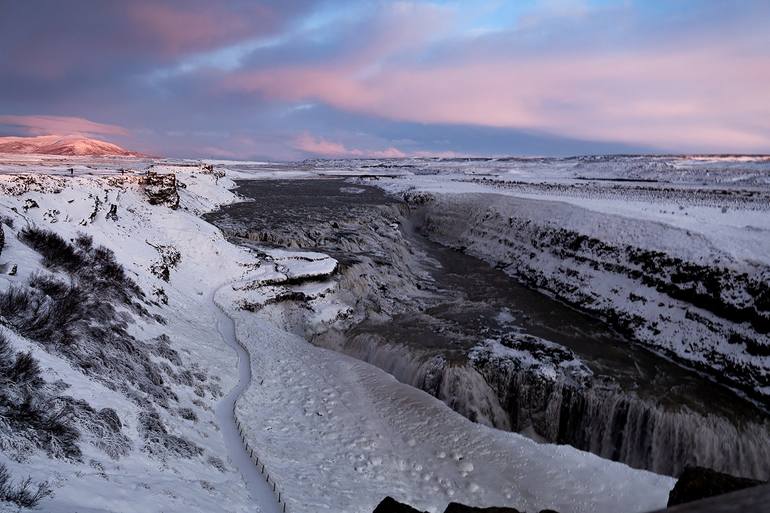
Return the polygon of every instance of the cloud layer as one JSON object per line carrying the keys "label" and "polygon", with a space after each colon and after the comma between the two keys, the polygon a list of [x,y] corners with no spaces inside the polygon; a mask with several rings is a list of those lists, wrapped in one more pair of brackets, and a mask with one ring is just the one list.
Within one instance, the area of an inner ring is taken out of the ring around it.
{"label": "cloud layer", "polygon": [[770,152],[770,35],[765,22],[770,18],[770,5],[761,1],[624,1],[561,0],[512,2],[344,1],[207,2],[202,0],[64,2],[11,2],[0,19],[0,75],[0,133],[72,133],[108,135],[143,152],[196,156],[299,158],[310,156],[399,156],[447,153],[478,154],[553,154],[628,151],[702,152]]}

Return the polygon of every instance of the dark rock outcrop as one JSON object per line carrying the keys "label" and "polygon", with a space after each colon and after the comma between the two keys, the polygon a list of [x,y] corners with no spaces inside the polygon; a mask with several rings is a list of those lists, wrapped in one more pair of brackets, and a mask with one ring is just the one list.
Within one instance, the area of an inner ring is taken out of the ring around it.
{"label": "dark rock outcrop", "polygon": [[179,208],[179,197],[177,189],[177,183],[175,174],[159,174],[149,170],[143,180],[144,192],[150,205],[163,205],[173,209]]}
{"label": "dark rock outcrop", "polygon": [[[508,507],[477,507],[469,506],[453,502],[446,507],[444,513],[521,513],[519,510]],[[374,513],[425,513],[406,504],[401,503],[390,497],[387,497],[375,508]],[[544,510],[539,513],[557,513],[551,510]]]}
{"label": "dark rock outcrop", "polygon": [[399,502],[388,496],[380,502],[380,504],[375,508],[374,513],[424,513],[408,505]]}
{"label": "dark rock outcrop", "polygon": [[672,506],[752,487],[763,483],[762,481],[737,477],[717,472],[713,470],[701,467],[687,467],[682,473],[678,481],[669,496],[668,507]]}
{"label": "dark rock outcrop", "polygon": [[217,180],[225,176],[225,171],[219,168],[215,168],[213,164],[202,163],[200,168],[202,174],[209,174],[214,176]]}
{"label": "dark rock outcrop", "polygon": [[488,507],[484,508],[474,507],[452,502],[447,507],[444,513],[520,513],[519,511],[513,508],[503,507]]}

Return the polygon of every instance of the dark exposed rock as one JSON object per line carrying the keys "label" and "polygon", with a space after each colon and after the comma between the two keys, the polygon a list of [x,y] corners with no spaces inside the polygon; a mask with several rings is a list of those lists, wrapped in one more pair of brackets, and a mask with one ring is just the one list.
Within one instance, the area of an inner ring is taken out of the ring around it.
{"label": "dark exposed rock", "polygon": [[[508,507],[477,507],[469,506],[453,502],[446,507],[444,513],[521,513],[519,510]],[[373,513],[425,513],[406,504],[401,503],[390,497],[385,497],[375,509]],[[540,513],[557,513],[550,510],[544,510]]]}
{"label": "dark exposed rock", "polygon": [[751,487],[764,483],[762,481],[737,477],[717,472],[713,470],[701,467],[686,467],[675,486],[670,493],[668,507]]}
{"label": "dark exposed rock", "polygon": [[26,213],[29,209],[35,208],[39,208],[39,204],[34,200],[30,199],[26,199],[24,204],[23,209]]}
{"label": "dark exposed rock", "polygon": [[160,258],[158,261],[151,263],[150,270],[153,275],[167,282],[170,280],[170,272],[178,265],[181,260],[181,254],[175,247],[168,245],[155,245],[148,242],[146,243],[155,248],[158,252]]}
{"label": "dark exposed rock", "polygon": [[488,507],[484,508],[474,507],[452,502],[447,507],[444,513],[521,513],[517,509],[505,507]]}
{"label": "dark exposed rock", "polygon": [[151,205],[163,205],[173,209],[179,208],[179,199],[175,174],[158,174],[149,170],[143,181],[145,195]]}
{"label": "dark exposed rock", "polygon": [[380,502],[380,504],[375,508],[374,513],[424,513],[408,505],[399,502],[388,496]]}
{"label": "dark exposed rock", "polygon": [[213,164],[202,163],[201,166],[201,172],[204,174],[209,174],[213,175],[217,179],[225,176],[224,170],[216,168]]}

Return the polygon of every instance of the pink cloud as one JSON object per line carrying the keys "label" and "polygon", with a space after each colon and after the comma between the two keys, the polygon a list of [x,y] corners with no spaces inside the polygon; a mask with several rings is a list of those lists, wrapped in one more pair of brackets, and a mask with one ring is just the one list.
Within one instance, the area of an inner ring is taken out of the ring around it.
{"label": "pink cloud", "polygon": [[0,124],[15,128],[28,135],[45,135],[49,134],[64,135],[128,135],[128,130],[117,125],[97,123],[84,118],[61,116],[27,115],[0,115]]}
{"label": "pink cloud", "polygon": [[294,15],[307,8],[304,2],[269,3],[250,0],[233,1],[187,0],[129,0],[117,1],[78,2],[77,6],[66,2],[57,2],[45,9],[30,2],[18,2],[10,9],[3,9],[3,14],[8,20],[3,26],[3,32],[13,34],[2,49],[15,74],[47,80],[68,79],[72,81],[91,76],[113,75],[122,72],[133,74],[138,70],[151,71],[168,65],[183,56],[216,50],[281,31]]}
{"label": "pink cloud", "polygon": [[284,67],[234,75],[226,80],[224,87],[288,101],[318,101],[346,110],[402,121],[479,125],[533,130],[578,138],[644,144],[668,150],[709,151],[715,148],[732,151],[770,151],[770,55],[748,54],[725,47],[686,47],[667,51],[638,51],[632,54],[595,53],[581,56],[550,55],[539,58],[502,56],[473,61],[454,61],[426,67],[396,65],[364,68],[353,58],[325,65]]}
{"label": "pink cloud", "polygon": [[229,10],[212,2],[201,4],[197,3],[175,6],[144,2],[126,2],[126,14],[142,31],[143,37],[153,44],[155,49],[165,55],[172,56],[185,52],[208,49],[224,44],[233,42],[267,29],[276,20],[273,12],[266,6],[255,3],[239,11]]}
{"label": "pink cloud", "polygon": [[330,158],[359,157],[363,158],[367,157],[376,158],[402,158],[408,156],[403,152],[395,147],[391,147],[381,150],[373,150],[351,149],[340,143],[331,141],[320,137],[316,137],[308,133],[304,133],[297,137],[294,142],[294,148],[303,152]]}

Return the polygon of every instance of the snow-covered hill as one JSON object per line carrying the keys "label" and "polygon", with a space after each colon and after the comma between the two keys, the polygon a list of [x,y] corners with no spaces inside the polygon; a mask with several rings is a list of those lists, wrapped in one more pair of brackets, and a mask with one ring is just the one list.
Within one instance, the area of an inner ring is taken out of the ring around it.
{"label": "snow-covered hill", "polygon": [[0,153],[23,154],[38,154],[68,156],[118,156],[125,157],[140,156],[139,153],[129,151],[115,144],[85,137],[71,136],[46,135],[31,137],[0,137]]}

